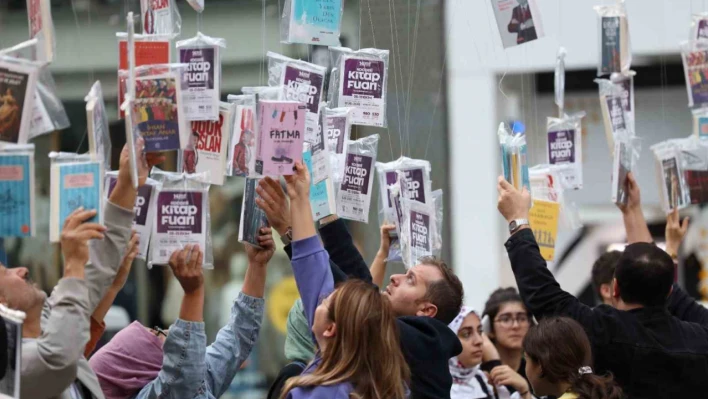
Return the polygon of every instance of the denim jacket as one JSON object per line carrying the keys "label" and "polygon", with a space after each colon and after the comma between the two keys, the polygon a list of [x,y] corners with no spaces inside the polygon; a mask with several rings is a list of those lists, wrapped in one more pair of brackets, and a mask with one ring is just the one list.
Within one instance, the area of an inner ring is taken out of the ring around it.
{"label": "denim jacket", "polygon": [[262,321],[264,308],[264,300],[240,293],[233,306],[229,323],[220,330],[213,344],[206,348],[206,336],[203,322],[190,322],[178,320],[172,325],[163,347],[163,365],[158,377],[147,385],[136,395],[136,399],[170,398],[203,399],[219,398],[228,389],[235,375],[249,355],[257,339]]}

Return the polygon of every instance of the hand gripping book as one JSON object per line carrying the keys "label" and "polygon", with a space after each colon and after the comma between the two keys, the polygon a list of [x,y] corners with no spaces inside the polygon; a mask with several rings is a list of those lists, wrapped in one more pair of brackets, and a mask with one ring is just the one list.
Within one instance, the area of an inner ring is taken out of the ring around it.
{"label": "hand gripping book", "polygon": [[255,190],[261,178],[246,178],[240,219],[238,241],[260,248],[258,238],[260,229],[264,227],[270,227],[264,211],[256,204],[256,198],[260,197]]}

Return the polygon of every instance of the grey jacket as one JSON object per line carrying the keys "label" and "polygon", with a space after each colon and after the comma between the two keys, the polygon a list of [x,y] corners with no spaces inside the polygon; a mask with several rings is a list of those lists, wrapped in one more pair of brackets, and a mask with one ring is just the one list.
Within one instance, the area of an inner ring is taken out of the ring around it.
{"label": "grey jacket", "polygon": [[71,384],[77,380],[97,399],[104,399],[97,377],[83,355],[90,333],[90,316],[113,282],[130,238],[134,210],[126,210],[106,201],[104,212],[104,222],[107,229],[104,240],[92,240],[89,245],[90,259],[86,266],[84,279],[68,278],[61,279],[44,305],[41,319],[42,335],[36,339],[23,339],[22,349],[21,397],[31,399],[71,399]]}

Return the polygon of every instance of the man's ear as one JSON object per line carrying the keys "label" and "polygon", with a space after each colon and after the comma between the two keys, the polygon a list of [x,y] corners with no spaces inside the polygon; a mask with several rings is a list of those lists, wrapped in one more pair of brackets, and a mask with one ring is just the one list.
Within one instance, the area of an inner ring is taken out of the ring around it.
{"label": "man's ear", "polygon": [[331,338],[335,337],[337,332],[336,323],[331,323],[323,333],[323,337],[327,338]]}
{"label": "man's ear", "polygon": [[613,278],[612,283],[612,297],[615,299],[620,299],[620,289],[617,282],[616,278]]}
{"label": "man's ear", "polygon": [[601,284],[600,289],[600,293],[603,300],[610,299],[613,297],[612,292],[612,282],[605,284]]}
{"label": "man's ear", "polygon": [[416,316],[421,316],[432,317],[434,318],[437,314],[437,310],[438,312],[437,306],[429,302],[421,302],[423,303],[419,304],[417,312],[416,311]]}

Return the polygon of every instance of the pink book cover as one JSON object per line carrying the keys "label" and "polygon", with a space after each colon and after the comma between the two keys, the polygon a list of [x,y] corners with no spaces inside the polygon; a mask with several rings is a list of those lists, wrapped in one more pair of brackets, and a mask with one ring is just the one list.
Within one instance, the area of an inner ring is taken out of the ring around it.
{"label": "pink book cover", "polygon": [[305,120],[307,108],[303,103],[287,101],[260,101],[258,105],[259,135],[255,166],[256,174],[273,176],[286,175],[292,175],[294,163],[302,160],[302,155],[304,139]]}

